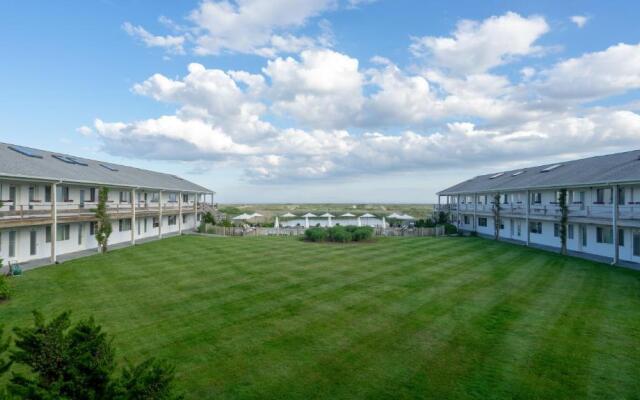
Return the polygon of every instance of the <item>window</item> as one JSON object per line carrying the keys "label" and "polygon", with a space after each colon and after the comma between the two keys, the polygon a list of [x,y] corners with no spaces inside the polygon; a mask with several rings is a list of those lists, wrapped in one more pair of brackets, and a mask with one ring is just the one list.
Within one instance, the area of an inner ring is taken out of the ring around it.
{"label": "window", "polygon": [[568,239],[574,239],[574,226],[573,224],[569,224],[568,227]]}
{"label": "window", "polygon": [[487,225],[487,218],[485,217],[479,217],[478,220],[478,225],[482,227],[486,227]]}
{"label": "window", "polygon": [[119,219],[119,230],[120,232],[129,231],[131,230],[131,219]]}
{"label": "window", "polygon": [[89,202],[96,202],[96,188],[90,188],[89,191]]}
{"label": "window", "polygon": [[128,191],[120,191],[120,203],[129,203],[131,199],[131,193]]}
{"label": "window", "polygon": [[141,221],[139,218],[137,221],[137,234],[140,235],[141,233]]}
{"label": "window", "polygon": [[37,197],[38,187],[36,186],[29,186],[28,199],[29,202],[32,202],[37,201]]}
{"label": "window", "polygon": [[108,170],[113,172],[117,172],[118,170],[118,169],[110,165],[102,163],[99,164],[99,165],[104,168]]}
{"label": "window", "polygon": [[541,222],[530,222],[530,232],[536,234],[542,234],[542,226]]}
{"label": "window", "polygon": [[46,186],[45,189],[45,202],[51,202],[52,200],[51,186]]}
{"label": "window", "polygon": [[152,224],[154,228],[160,227],[159,226],[159,218],[157,217],[153,217]]}
{"label": "window", "polygon": [[188,199],[188,194],[182,194],[182,201],[186,203],[186,202],[190,201]]}
{"label": "window", "polygon": [[97,226],[97,222],[90,222],[89,225],[89,232],[90,236],[94,236]]}
{"label": "window", "polygon": [[532,194],[532,202],[535,204],[539,204],[542,202],[541,199],[542,193],[540,192],[535,192],[533,193]]}
{"label": "window", "polygon": [[178,201],[178,197],[177,193],[169,193],[168,198],[168,202],[174,203]]}
{"label": "window", "polygon": [[42,159],[43,158],[41,154],[37,151],[25,147],[14,145],[10,145],[12,146],[8,146],[8,148],[14,151],[29,157]]}
{"label": "window", "polygon": [[619,188],[618,191],[618,205],[625,205],[625,192],[624,188]]}
{"label": "window", "polygon": [[596,232],[596,239],[597,243],[609,244],[613,243],[613,237],[612,228],[610,227],[597,227]]}
{"label": "window", "polygon": [[148,229],[147,230],[148,224],[148,219],[146,218],[144,218],[144,232],[146,233]]}
{"label": "window", "polygon": [[169,226],[173,226],[176,225],[177,221],[177,219],[175,215],[168,217],[168,224]]}
{"label": "window", "polygon": [[[182,223],[185,224],[187,223],[187,216],[188,215],[184,214],[182,216]],[[468,216],[465,216],[465,221],[468,221]],[[465,222],[465,224],[468,224],[468,222]]]}
{"label": "window", "polygon": [[560,236],[559,234],[560,228],[560,224],[556,223],[554,223],[554,237],[558,237]]}
{"label": "window", "polygon": [[504,222],[501,220],[499,220],[499,228],[500,230],[504,230]]}
{"label": "window", "polygon": [[56,199],[56,201],[61,202],[69,202],[69,187],[63,186],[57,186]]}
{"label": "window", "polygon": [[503,204],[509,204],[508,198],[508,194],[504,194],[503,197]]}
{"label": "window", "polygon": [[517,236],[521,236],[521,224],[519,221],[517,224]]}
{"label": "window", "polygon": [[640,257],[640,232],[634,232],[633,235],[633,255],[637,257]]}
{"label": "window", "polygon": [[494,179],[504,175],[504,173],[502,172],[491,176],[489,179]]}
{"label": "window", "polygon": [[45,242],[47,243],[51,243],[51,227],[50,225],[45,227]]}
{"label": "window", "polygon": [[78,245],[82,245],[83,237],[83,223],[80,223],[78,226]]}
{"label": "window", "polygon": [[10,231],[9,234],[9,257],[15,257],[16,249],[17,232],[15,231]]}
{"label": "window", "polygon": [[618,246],[623,247],[624,247],[624,230],[622,229],[618,229]]}
{"label": "window", "polygon": [[65,241],[70,239],[70,225],[68,224],[58,224],[57,229],[56,236],[56,240],[59,241]]}
{"label": "window", "polygon": [[37,251],[37,234],[36,230],[31,230],[30,233],[30,255],[36,255]]}
{"label": "window", "polygon": [[159,202],[159,193],[155,192],[153,193],[151,193],[151,202],[157,202],[155,203]]}
{"label": "window", "polygon": [[[464,218],[464,224],[467,225],[469,224],[469,217],[468,215],[464,215],[463,220]],[[186,222],[186,218],[185,219],[183,222],[187,223]],[[183,217],[187,217],[185,216],[187,215],[183,215]]]}

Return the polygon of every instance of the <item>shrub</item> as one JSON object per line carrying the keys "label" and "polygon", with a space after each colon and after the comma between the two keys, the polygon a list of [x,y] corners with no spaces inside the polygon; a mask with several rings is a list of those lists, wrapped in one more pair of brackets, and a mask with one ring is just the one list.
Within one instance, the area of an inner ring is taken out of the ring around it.
{"label": "shrub", "polygon": [[447,224],[444,225],[445,229],[445,234],[449,235],[456,234],[458,231],[457,227],[455,225],[447,223]]}
{"label": "shrub", "polygon": [[318,242],[323,241],[325,240],[327,236],[327,231],[323,228],[317,227],[313,227],[305,230],[304,235],[305,233],[305,239],[314,242]]}
{"label": "shrub", "polygon": [[343,226],[335,226],[327,229],[328,236],[330,241],[343,243],[352,241],[352,233]]}
{"label": "shrub", "polygon": [[2,275],[0,275],[0,301],[7,300],[10,298],[11,294],[11,289],[9,285],[9,280],[6,276]]}
{"label": "shrub", "polygon": [[352,237],[353,241],[362,241],[371,239],[375,230],[371,227],[356,227],[356,229],[352,231]]}

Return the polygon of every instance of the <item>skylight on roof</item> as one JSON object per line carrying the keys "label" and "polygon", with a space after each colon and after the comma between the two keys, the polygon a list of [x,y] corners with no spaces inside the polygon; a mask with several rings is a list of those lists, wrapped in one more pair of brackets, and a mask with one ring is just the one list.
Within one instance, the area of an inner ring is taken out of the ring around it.
{"label": "skylight on roof", "polygon": [[118,169],[114,167],[107,164],[100,163],[99,165],[104,168],[111,171],[116,172],[118,171]]}
{"label": "skylight on roof", "polygon": [[555,164],[541,170],[540,172],[543,173],[551,171],[556,169],[562,166],[564,164]]}
{"label": "skylight on roof", "polygon": [[8,147],[8,148],[14,151],[29,157],[36,158],[43,158],[42,155],[38,152],[34,150],[25,147],[12,145]]}
{"label": "skylight on roof", "polygon": [[527,171],[523,170],[520,170],[520,171],[515,172],[511,175],[513,176],[517,176],[522,174]]}
{"label": "skylight on roof", "polygon": [[54,154],[53,153],[52,157],[69,164],[79,165],[83,166],[87,166],[88,164],[73,157],[69,156]]}
{"label": "skylight on roof", "polygon": [[501,172],[491,176],[489,179],[494,179],[499,177],[505,174],[503,173],[505,172]]}

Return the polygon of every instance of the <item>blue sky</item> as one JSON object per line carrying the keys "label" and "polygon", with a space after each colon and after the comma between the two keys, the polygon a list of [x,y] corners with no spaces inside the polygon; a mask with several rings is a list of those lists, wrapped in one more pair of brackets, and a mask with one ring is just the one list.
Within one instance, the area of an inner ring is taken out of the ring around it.
{"label": "blue sky", "polygon": [[466,1],[452,2],[418,1],[259,0],[190,2],[105,0],[58,3],[43,1],[7,2],[0,3],[0,47],[4,56],[0,68],[0,140],[179,174],[217,191],[220,202],[434,202],[436,191],[473,175],[511,167],[636,148],[640,145],[639,89],[640,85],[640,39],[637,26],[640,5],[634,2],[568,1]]}

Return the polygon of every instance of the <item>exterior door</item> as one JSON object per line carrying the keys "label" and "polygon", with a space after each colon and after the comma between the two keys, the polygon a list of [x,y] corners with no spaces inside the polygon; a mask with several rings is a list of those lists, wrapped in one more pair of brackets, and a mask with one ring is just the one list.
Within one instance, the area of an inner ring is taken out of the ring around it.
{"label": "exterior door", "polygon": [[16,248],[17,232],[15,231],[10,231],[9,234],[9,257],[12,258],[16,256]]}
{"label": "exterior door", "polygon": [[79,194],[80,196],[79,202],[79,206],[80,208],[84,208],[85,202],[85,190],[81,189]]}
{"label": "exterior door", "polygon": [[579,245],[581,252],[587,245],[587,230],[585,225],[580,225],[580,247]]}
{"label": "exterior door", "polygon": [[514,236],[514,220],[512,219],[510,219],[510,237],[513,238]]}
{"label": "exterior door", "polygon": [[33,230],[31,231],[30,232],[30,255],[34,256],[35,255],[37,254],[37,231]]}

